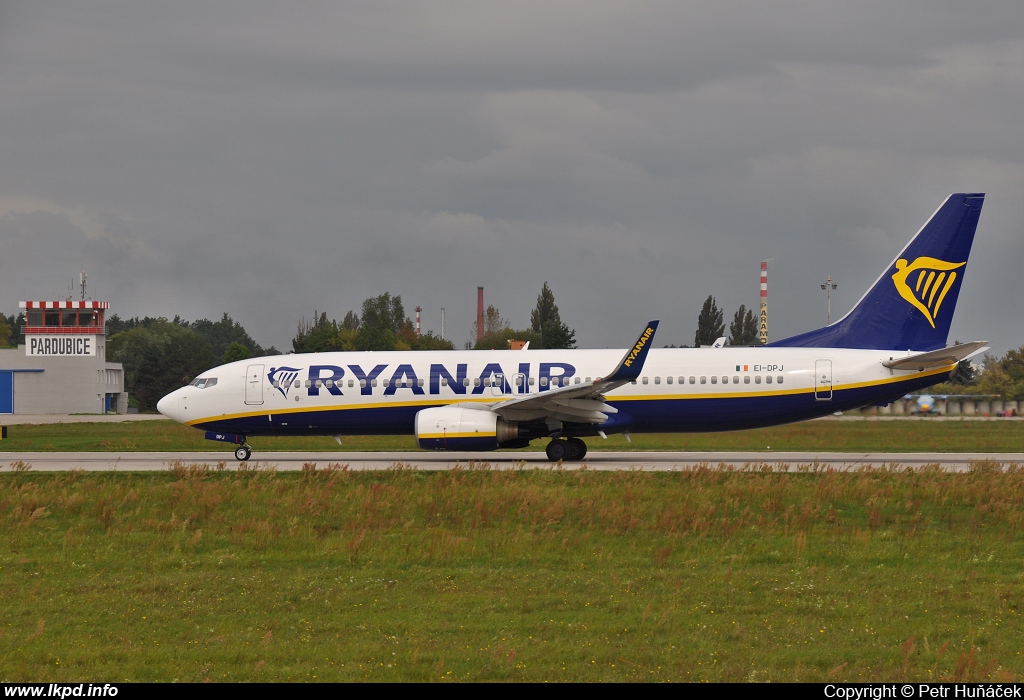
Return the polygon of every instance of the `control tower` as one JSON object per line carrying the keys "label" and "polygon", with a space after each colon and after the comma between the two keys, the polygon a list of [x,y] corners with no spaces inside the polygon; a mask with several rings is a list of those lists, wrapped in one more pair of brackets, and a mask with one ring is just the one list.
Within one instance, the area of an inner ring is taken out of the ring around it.
{"label": "control tower", "polygon": [[87,300],[21,301],[19,305],[25,317],[23,328],[24,344],[15,349],[0,350],[0,414],[54,414],[127,412],[127,395],[124,390],[123,365],[106,361],[105,313],[109,307],[108,302]]}

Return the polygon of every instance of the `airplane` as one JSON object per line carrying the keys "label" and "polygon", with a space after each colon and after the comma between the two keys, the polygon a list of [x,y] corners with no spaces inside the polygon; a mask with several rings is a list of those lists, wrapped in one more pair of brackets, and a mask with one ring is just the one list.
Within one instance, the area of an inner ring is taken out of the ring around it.
{"label": "airplane", "polygon": [[987,349],[985,340],[945,347],[985,195],[961,193],[949,196],[844,318],[822,328],[757,347],[653,348],[658,321],[648,322],[635,342],[626,350],[562,349],[447,351],[342,352],[286,355],[242,360],[211,369],[159,401],[158,410],[167,417],[205,431],[208,439],[237,445],[234,456],[242,462],[251,458],[250,437],[290,435],[354,435],[413,434],[421,449],[459,451],[526,447],[534,440],[547,439],[546,454],[551,462],[583,460],[588,448],[584,438],[617,434],[728,431],[791,423],[871,405],[883,405],[948,378],[959,362]]}
{"label": "airplane", "polygon": [[[997,394],[934,394],[919,394],[909,395],[903,398],[915,401],[916,408],[911,411],[911,415],[930,416],[942,416],[941,412],[936,406],[936,400],[947,400],[952,397],[956,400],[987,399],[996,399],[1001,397]],[[998,411],[996,415],[1001,415]]]}

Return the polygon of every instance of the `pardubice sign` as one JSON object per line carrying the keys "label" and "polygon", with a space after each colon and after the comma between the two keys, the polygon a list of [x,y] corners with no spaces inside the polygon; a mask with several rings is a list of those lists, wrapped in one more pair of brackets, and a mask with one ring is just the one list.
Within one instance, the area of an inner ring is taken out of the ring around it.
{"label": "pardubice sign", "polygon": [[31,335],[25,338],[26,356],[58,356],[75,357],[96,356],[96,347],[95,338],[89,335],[67,336]]}

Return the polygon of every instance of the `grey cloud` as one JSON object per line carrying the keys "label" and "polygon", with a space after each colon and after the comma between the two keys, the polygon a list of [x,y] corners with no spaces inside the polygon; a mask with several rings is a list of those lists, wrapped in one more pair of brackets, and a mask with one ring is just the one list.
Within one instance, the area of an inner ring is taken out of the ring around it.
{"label": "grey cloud", "polygon": [[757,304],[758,261],[770,257],[772,337],[801,332],[825,320],[817,283],[829,273],[841,281],[833,307],[845,312],[950,191],[981,190],[990,192],[953,331],[959,338],[990,337],[1001,350],[1024,343],[1024,336],[999,304],[1018,276],[1024,164],[1018,119],[1024,105],[1024,4],[998,1],[979,8],[957,2],[783,3],[391,3],[6,4],[0,16],[0,297],[9,314],[23,295],[60,292],[83,265],[116,313],[217,317],[227,310],[262,343],[287,348],[299,318],[319,308],[339,317],[369,296],[388,291],[424,308],[425,327],[439,330],[439,308],[456,343],[469,337],[477,284],[515,325],[524,326],[543,281],[550,281],[563,315],[585,346],[623,345],[633,338],[636,321],[661,316],[663,342],[691,342],[700,303],[711,293],[727,311]]}

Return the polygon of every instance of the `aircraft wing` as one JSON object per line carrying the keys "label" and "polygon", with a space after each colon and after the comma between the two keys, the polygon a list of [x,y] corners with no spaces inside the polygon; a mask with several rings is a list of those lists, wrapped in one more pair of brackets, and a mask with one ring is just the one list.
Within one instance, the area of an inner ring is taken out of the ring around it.
{"label": "aircraft wing", "polygon": [[974,341],[908,357],[882,362],[883,366],[897,370],[922,371],[928,369],[932,369],[954,364],[987,349],[988,341]]}
{"label": "aircraft wing", "polygon": [[522,421],[549,418],[566,422],[601,423],[607,420],[609,414],[618,413],[617,409],[605,403],[604,393],[630,382],[639,377],[651,346],[659,321],[655,320],[648,323],[641,334],[608,376],[584,383],[556,388],[536,394],[511,399],[493,404],[490,408],[506,420]]}

